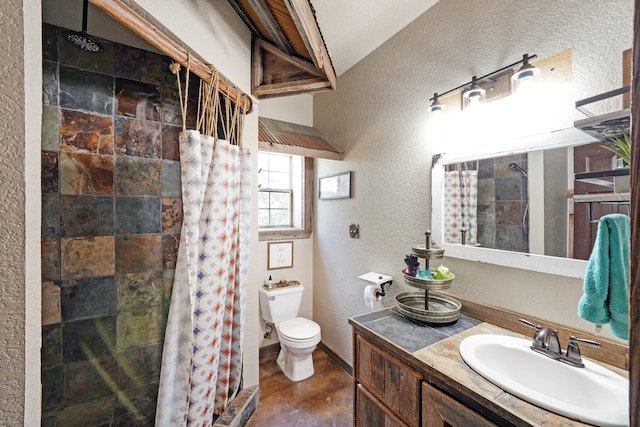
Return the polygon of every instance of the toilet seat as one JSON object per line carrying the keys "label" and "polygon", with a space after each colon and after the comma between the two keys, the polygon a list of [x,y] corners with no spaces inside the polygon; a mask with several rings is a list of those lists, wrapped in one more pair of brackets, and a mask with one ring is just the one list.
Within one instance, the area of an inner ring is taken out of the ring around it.
{"label": "toilet seat", "polygon": [[314,340],[321,332],[319,325],[311,320],[301,317],[287,320],[277,325],[281,338],[293,342],[304,342]]}

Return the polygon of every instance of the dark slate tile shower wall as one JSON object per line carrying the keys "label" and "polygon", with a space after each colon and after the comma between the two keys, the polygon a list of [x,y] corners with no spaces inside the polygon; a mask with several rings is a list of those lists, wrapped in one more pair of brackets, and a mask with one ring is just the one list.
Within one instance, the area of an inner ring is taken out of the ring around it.
{"label": "dark slate tile shower wall", "polygon": [[[528,185],[527,180],[519,171],[515,171],[508,167],[510,163],[515,163],[527,170],[527,154],[517,154],[508,156],[478,160],[478,242],[484,247],[523,252],[528,252],[529,248],[527,227],[528,221]],[[523,216],[525,221],[523,226]]]}
{"label": "dark slate tile shower wall", "polygon": [[[43,31],[42,220],[42,383],[43,425],[78,426],[116,426],[153,425],[166,317],[176,261],[182,214],[178,137],[182,122],[175,76],[169,72],[169,57],[102,40],[105,51],[99,54],[87,53],[68,44],[60,35],[62,29],[45,24]],[[192,125],[195,108],[191,103],[188,125]],[[192,77],[191,87],[197,89],[196,77]]]}

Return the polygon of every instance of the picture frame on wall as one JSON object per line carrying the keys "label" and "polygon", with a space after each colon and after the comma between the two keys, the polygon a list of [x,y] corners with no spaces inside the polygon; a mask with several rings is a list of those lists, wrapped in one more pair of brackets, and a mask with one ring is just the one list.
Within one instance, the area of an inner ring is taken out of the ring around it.
{"label": "picture frame on wall", "polygon": [[289,241],[285,242],[268,242],[268,264],[267,269],[271,270],[289,268],[293,268],[293,241]]}
{"label": "picture frame on wall", "polygon": [[351,171],[349,171],[319,178],[318,193],[319,191],[319,199],[323,200],[332,199],[345,199],[351,197]]}

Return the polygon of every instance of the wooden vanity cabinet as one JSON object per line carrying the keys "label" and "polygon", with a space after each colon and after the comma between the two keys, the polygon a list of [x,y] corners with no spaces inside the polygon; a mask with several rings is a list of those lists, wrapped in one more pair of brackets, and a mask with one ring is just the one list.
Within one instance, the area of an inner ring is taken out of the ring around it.
{"label": "wooden vanity cabinet", "polygon": [[463,427],[467,426],[482,427],[497,427],[497,425],[491,422],[479,414],[470,409],[439,390],[424,382],[422,385],[422,427]]}
{"label": "wooden vanity cabinet", "polygon": [[[419,426],[424,427],[552,426],[587,425],[528,403],[508,393],[502,393],[470,368],[459,355],[459,344],[464,337],[476,333],[508,334],[512,333],[531,334],[527,327],[519,323],[520,314],[482,305],[462,298],[466,325],[458,323],[435,330],[428,328],[417,330],[415,325],[396,316],[390,308],[349,319],[353,334],[354,421],[356,426],[371,427]],[[602,342],[602,348],[583,348],[582,355],[623,370],[628,368],[628,348],[616,342],[587,334],[586,338]],[[562,337],[581,335],[581,332],[556,324],[547,324],[551,328],[560,331]],[[534,318],[535,323],[543,322]]]}
{"label": "wooden vanity cabinet", "polygon": [[357,416],[355,425],[363,427],[407,427],[407,424],[403,421],[389,409],[364,388],[363,384],[358,384],[356,388],[356,398]]}
{"label": "wooden vanity cabinet", "polygon": [[[400,426],[420,427],[420,389],[422,378],[421,374],[357,334],[354,339],[355,347],[356,410],[356,426],[366,427],[379,425],[383,427]],[[379,414],[373,423],[371,412]],[[377,423],[384,418],[384,424]]]}
{"label": "wooden vanity cabinet", "polygon": [[355,403],[354,408],[355,426],[362,427],[494,427],[497,426],[482,416],[426,382],[422,373],[392,355],[359,334],[354,334],[354,357]]}

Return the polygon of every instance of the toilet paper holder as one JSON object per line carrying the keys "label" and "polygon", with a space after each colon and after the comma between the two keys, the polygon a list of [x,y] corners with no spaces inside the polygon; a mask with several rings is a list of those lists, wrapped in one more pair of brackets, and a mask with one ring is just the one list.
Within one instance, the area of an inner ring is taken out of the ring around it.
{"label": "toilet paper holder", "polygon": [[380,274],[375,272],[370,272],[365,274],[358,276],[358,278],[365,281],[373,284],[380,287],[381,291],[376,293],[376,297],[381,296],[385,296],[384,285],[392,285],[392,277],[387,275]]}

